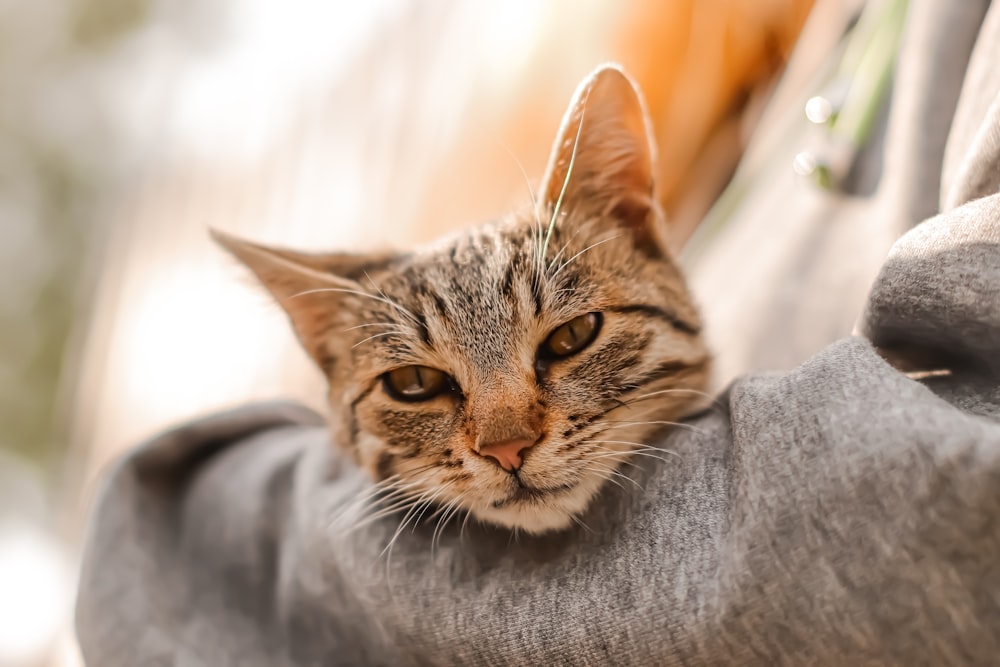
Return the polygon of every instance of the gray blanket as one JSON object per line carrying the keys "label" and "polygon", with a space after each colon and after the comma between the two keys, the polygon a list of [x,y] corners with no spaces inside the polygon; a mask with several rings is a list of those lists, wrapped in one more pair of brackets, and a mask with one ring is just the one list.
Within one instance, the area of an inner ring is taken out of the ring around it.
{"label": "gray blanket", "polygon": [[[974,5],[980,17],[953,41],[970,45],[954,70],[934,74],[967,81],[956,101],[942,104],[952,122],[912,126],[951,128],[949,141],[925,139],[937,152],[931,167],[942,190],[940,212],[898,240],[869,290],[859,337],[834,341],[792,371],[744,376],[731,384],[709,411],[657,439],[668,460],[643,459],[627,470],[637,485],[611,486],[596,500],[580,528],[538,539],[475,524],[453,525],[435,542],[431,524],[396,533],[398,516],[365,523],[356,501],[366,479],[330,446],[319,416],[291,404],[253,406],[186,425],[139,447],[112,470],[95,509],[80,584],[76,626],[85,658],[92,667],[171,665],[182,667],[349,665],[734,665],[811,664],[988,665],[1000,660],[1000,86],[1000,8],[973,3],[914,3],[907,39]],[[916,380],[885,361],[876,345],[901,364],[937,370]]]}

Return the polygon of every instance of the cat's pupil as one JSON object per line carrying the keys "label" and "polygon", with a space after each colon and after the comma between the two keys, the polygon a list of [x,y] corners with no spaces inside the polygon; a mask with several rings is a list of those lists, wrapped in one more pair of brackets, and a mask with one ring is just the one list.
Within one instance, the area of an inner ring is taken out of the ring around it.
{"label": "cat's pupil", "polygon": [[565,357],[580,351],[588,345],[595,339],[601,325],[601,313],[588,313],[567,322],[556,329],[550,334],[543,347],[543,351],[549,355],[557,357]]}
{"label": "cat's pupil", "polygon": [[448,377],[443,371],[424,366],[413,365],[398,368],[383,375],[383,384],[388,394],[397,400],[412,402],[428,400],[444,392],[450,386]]}

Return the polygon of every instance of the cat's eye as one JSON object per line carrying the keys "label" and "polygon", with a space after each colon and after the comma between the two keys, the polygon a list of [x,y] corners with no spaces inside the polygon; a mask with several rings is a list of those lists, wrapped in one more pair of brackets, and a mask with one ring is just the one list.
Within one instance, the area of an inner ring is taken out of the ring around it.
{"label": "cat's eye", "polygon": [[449,376],[440,370],[420,365],[412,365],[398,368],[384,374],[382,378],[385,389],[390,396],[397,400],[409,402],[427,401],[449,390],[454,386]]}
{"label": "cat's eye", "polygon": [[543,344],[540,351],[545,356],[551,358],[558,358],[567,357],[580,351],[593,342],[599,332],[602,322],[601,313],[591,312],[568,321],[552,331]]}

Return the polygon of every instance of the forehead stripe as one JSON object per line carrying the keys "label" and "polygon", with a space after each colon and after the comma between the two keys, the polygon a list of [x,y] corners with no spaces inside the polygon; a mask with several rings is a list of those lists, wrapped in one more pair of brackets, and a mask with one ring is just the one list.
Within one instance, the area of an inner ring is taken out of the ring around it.
{"label": "forehead stripe", "polygon": [[683,333],[694,336],[700,334],[700,328],[696,325],[685,320],[676,314],[657,306],[642,304],[632,304],[624,306],[610,307],[607,311],[625,314],[637,314],[666,321],[674,328]]}
{"label": "forehead stripe", "polygon": [[422,311],[416,310],[412,310],[413,313],[417,320],[417,326],[420,337],[425,345],[432,346],[430,332],[428,326],[426,317]]}

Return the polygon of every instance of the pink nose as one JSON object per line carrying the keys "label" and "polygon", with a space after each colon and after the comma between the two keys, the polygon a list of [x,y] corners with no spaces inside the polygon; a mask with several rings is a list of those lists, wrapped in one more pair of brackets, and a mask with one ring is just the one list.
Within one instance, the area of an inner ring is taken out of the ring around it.
{"label": "pink nose", "polygon": [[526,439],[515,439],[499,442],[486,444],[480,447],[479,452],[482,456],[494,459],[504,470],[511,471],[517,470],[521,467],[523,458],[523,453],[532,447],[534,443]]}

